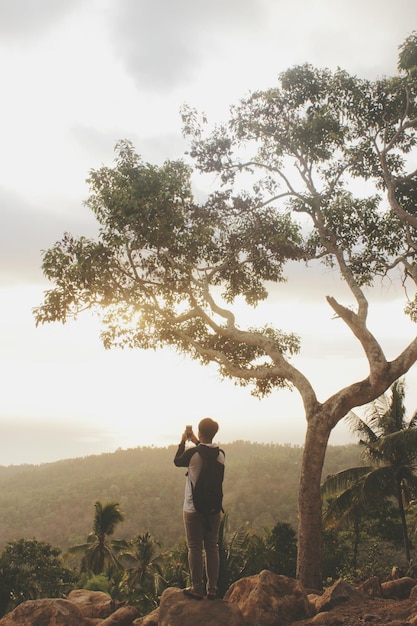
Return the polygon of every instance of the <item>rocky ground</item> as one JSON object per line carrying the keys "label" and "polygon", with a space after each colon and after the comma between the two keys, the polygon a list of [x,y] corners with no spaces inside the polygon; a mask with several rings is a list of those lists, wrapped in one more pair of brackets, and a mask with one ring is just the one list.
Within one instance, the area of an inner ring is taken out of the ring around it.
{"label": "rocky ground", "polygon": [[350,601],[340,605],[327,612],[319,614],[313,618],[306,619],[293,622],[292,626],[358,626],[362,625],[377,626],[409,626],[414,623],[412,618],[417,615],[417,608],[415,600],[408,599],[404,600],[375,598],[363,601],[359,603],[355,601]]}

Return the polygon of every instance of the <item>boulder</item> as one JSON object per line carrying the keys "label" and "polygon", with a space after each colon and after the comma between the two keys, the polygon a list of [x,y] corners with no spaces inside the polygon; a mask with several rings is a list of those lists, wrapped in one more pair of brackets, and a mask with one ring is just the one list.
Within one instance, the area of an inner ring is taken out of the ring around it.
{"label": "boulder", "polygon": [[409,596],[412,601],[417,603],[417,585],[415,586],[413,586],[410,592],[410,596]]}
{"label": "boulder", "polygon": [[100,626],[131,626],[133,622],[138,616],[138,612],[136,608],[131,606],[123,606],[118,609],[107,618],[102,621]]}
{"label": "boulder", "polygon": [[224,600],[231,604],[236,604],[249,624],[267,626],[285,626],[297,620],[309,617],[310,613],[310,607],[306,592],[299,582],[294,579],[264,570],[257,575],[240,579],[231,585],[224,596]]}
{"label": "boulder", "polygon": [[316,599],[315,606],[317,613],[328,611],[341,604],[350,601],[362,602],[367,598],[367,594],[363,591],[356,589],[346,582],[340,579],[339,578],[332,586],[325,590],[323,594]]}
{"label": "boulder", "polygon": [[91,591],[83,589],[77,589],[70,592],[67,599],[79,608],[84,617],[104,619],[108,617],[114,612],[115,608],[114,602],[108,594],[98,591]]}
{"label": "boulder", "polygon": [[90,626],[89,620],[86,620],[78,607],[70,601],[62,599],[40,599],[27,601],[19,605],[12,611],[8,613],[0,619],[0,626]]}
{"label": "boulder", "polygon": [[404,577],[388,581],[381,583],[382,597],[384,598],[388,598],[405,599],[409,598],[411,590],[416,584],[416,579],[409,577]]}
{"label": "boulder", "polygon": [[133,622],[134,626],[159,626],[159,607],[153,611],[149,614],[145,616],[138,618]]}
{"label": "boulder", "polygon": [[314,614],[318,613],[322,594],[313,593],[309,593],[307,596],[309,601],[310,611],[311,615],[316,615]]}
{"label": "boulder", "polygon": [[342,626],[346,623],[342,616],[338,616],[331,613],[320,613],[315,616],[308,622],[313,626]]}
{"label": "boulder", "polygon": [[364,592],[368,597],[373,598],[382,598],[382,592],[380,579],[376,576],[372,576],[358,586],[359,590]]}
{"label": "boulder", "polygon": [[221,625],[234,626],[248,626],[255,624],[255,622],[250,623],[246,622],[237,605],[219,600],[208,600],[198,601],[185,597],[181,589],[173,588],[168,588],[162,593],[159,610],[159,626],[217,626]]}

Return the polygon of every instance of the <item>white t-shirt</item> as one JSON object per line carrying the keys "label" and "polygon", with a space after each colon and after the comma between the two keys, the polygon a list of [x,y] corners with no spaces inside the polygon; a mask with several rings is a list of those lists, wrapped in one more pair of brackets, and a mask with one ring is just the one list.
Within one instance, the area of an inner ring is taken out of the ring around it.
{"label": "white t-shirt", "polygon": [[[200,454],[196,452],[191,458],[188,468],[188,473],[186,478],[184,500],[183,510],[187,512],[194,512],[196,511],[194,506],[192,492],[192,485],[196,484],[202,465],[202,460]],[[224,452],[220,451],[216,461],[224,464],[225,460]],[[218,448],[218,445],[214,443],[209,444],[201,443],[198,445],[204,445],[211,448]]]}

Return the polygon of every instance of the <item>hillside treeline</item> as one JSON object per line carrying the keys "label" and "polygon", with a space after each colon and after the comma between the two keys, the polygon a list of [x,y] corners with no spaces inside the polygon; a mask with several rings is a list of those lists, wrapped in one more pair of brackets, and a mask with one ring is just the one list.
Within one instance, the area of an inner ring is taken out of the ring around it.
{"label": "hillside treeline", "polygon": [[[119,527],[114,538],[129,538],[148,531],[161,541],[166,549],[183,539],[182,508],[185,469],[173,466],[176,445],[165,448],[142,447],[38,465],[0,466],[0,550],[9,541],[23,538],[34,538],[64,549],[85,541],[92,528],[94,504],[97,500],[118,502],[125,515],[125,520]],[[296,527],[297,510],[297,487],[302,451],[300,446],[265,444],[237,441],[221,447],[225,450],[227,466],[224,487],[224,507],[232,530],[243,526],[257,531],[273,527],[276,522],[286,522]],[[346,446],[332,446],[328,448],[323,476],[360,464],[360,451],[358,445],[351,444]]]}

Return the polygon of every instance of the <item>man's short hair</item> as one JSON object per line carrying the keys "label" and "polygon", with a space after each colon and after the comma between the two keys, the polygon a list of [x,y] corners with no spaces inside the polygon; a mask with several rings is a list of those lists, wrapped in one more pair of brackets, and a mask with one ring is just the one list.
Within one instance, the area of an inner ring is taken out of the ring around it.
{"label": "man's short hair", "polygon": [[210,418],[203,418],[200,422],[198,427],[201,434],[205,439],[212,440],[218,431],[219,430],[219,426],[217,422]]}

